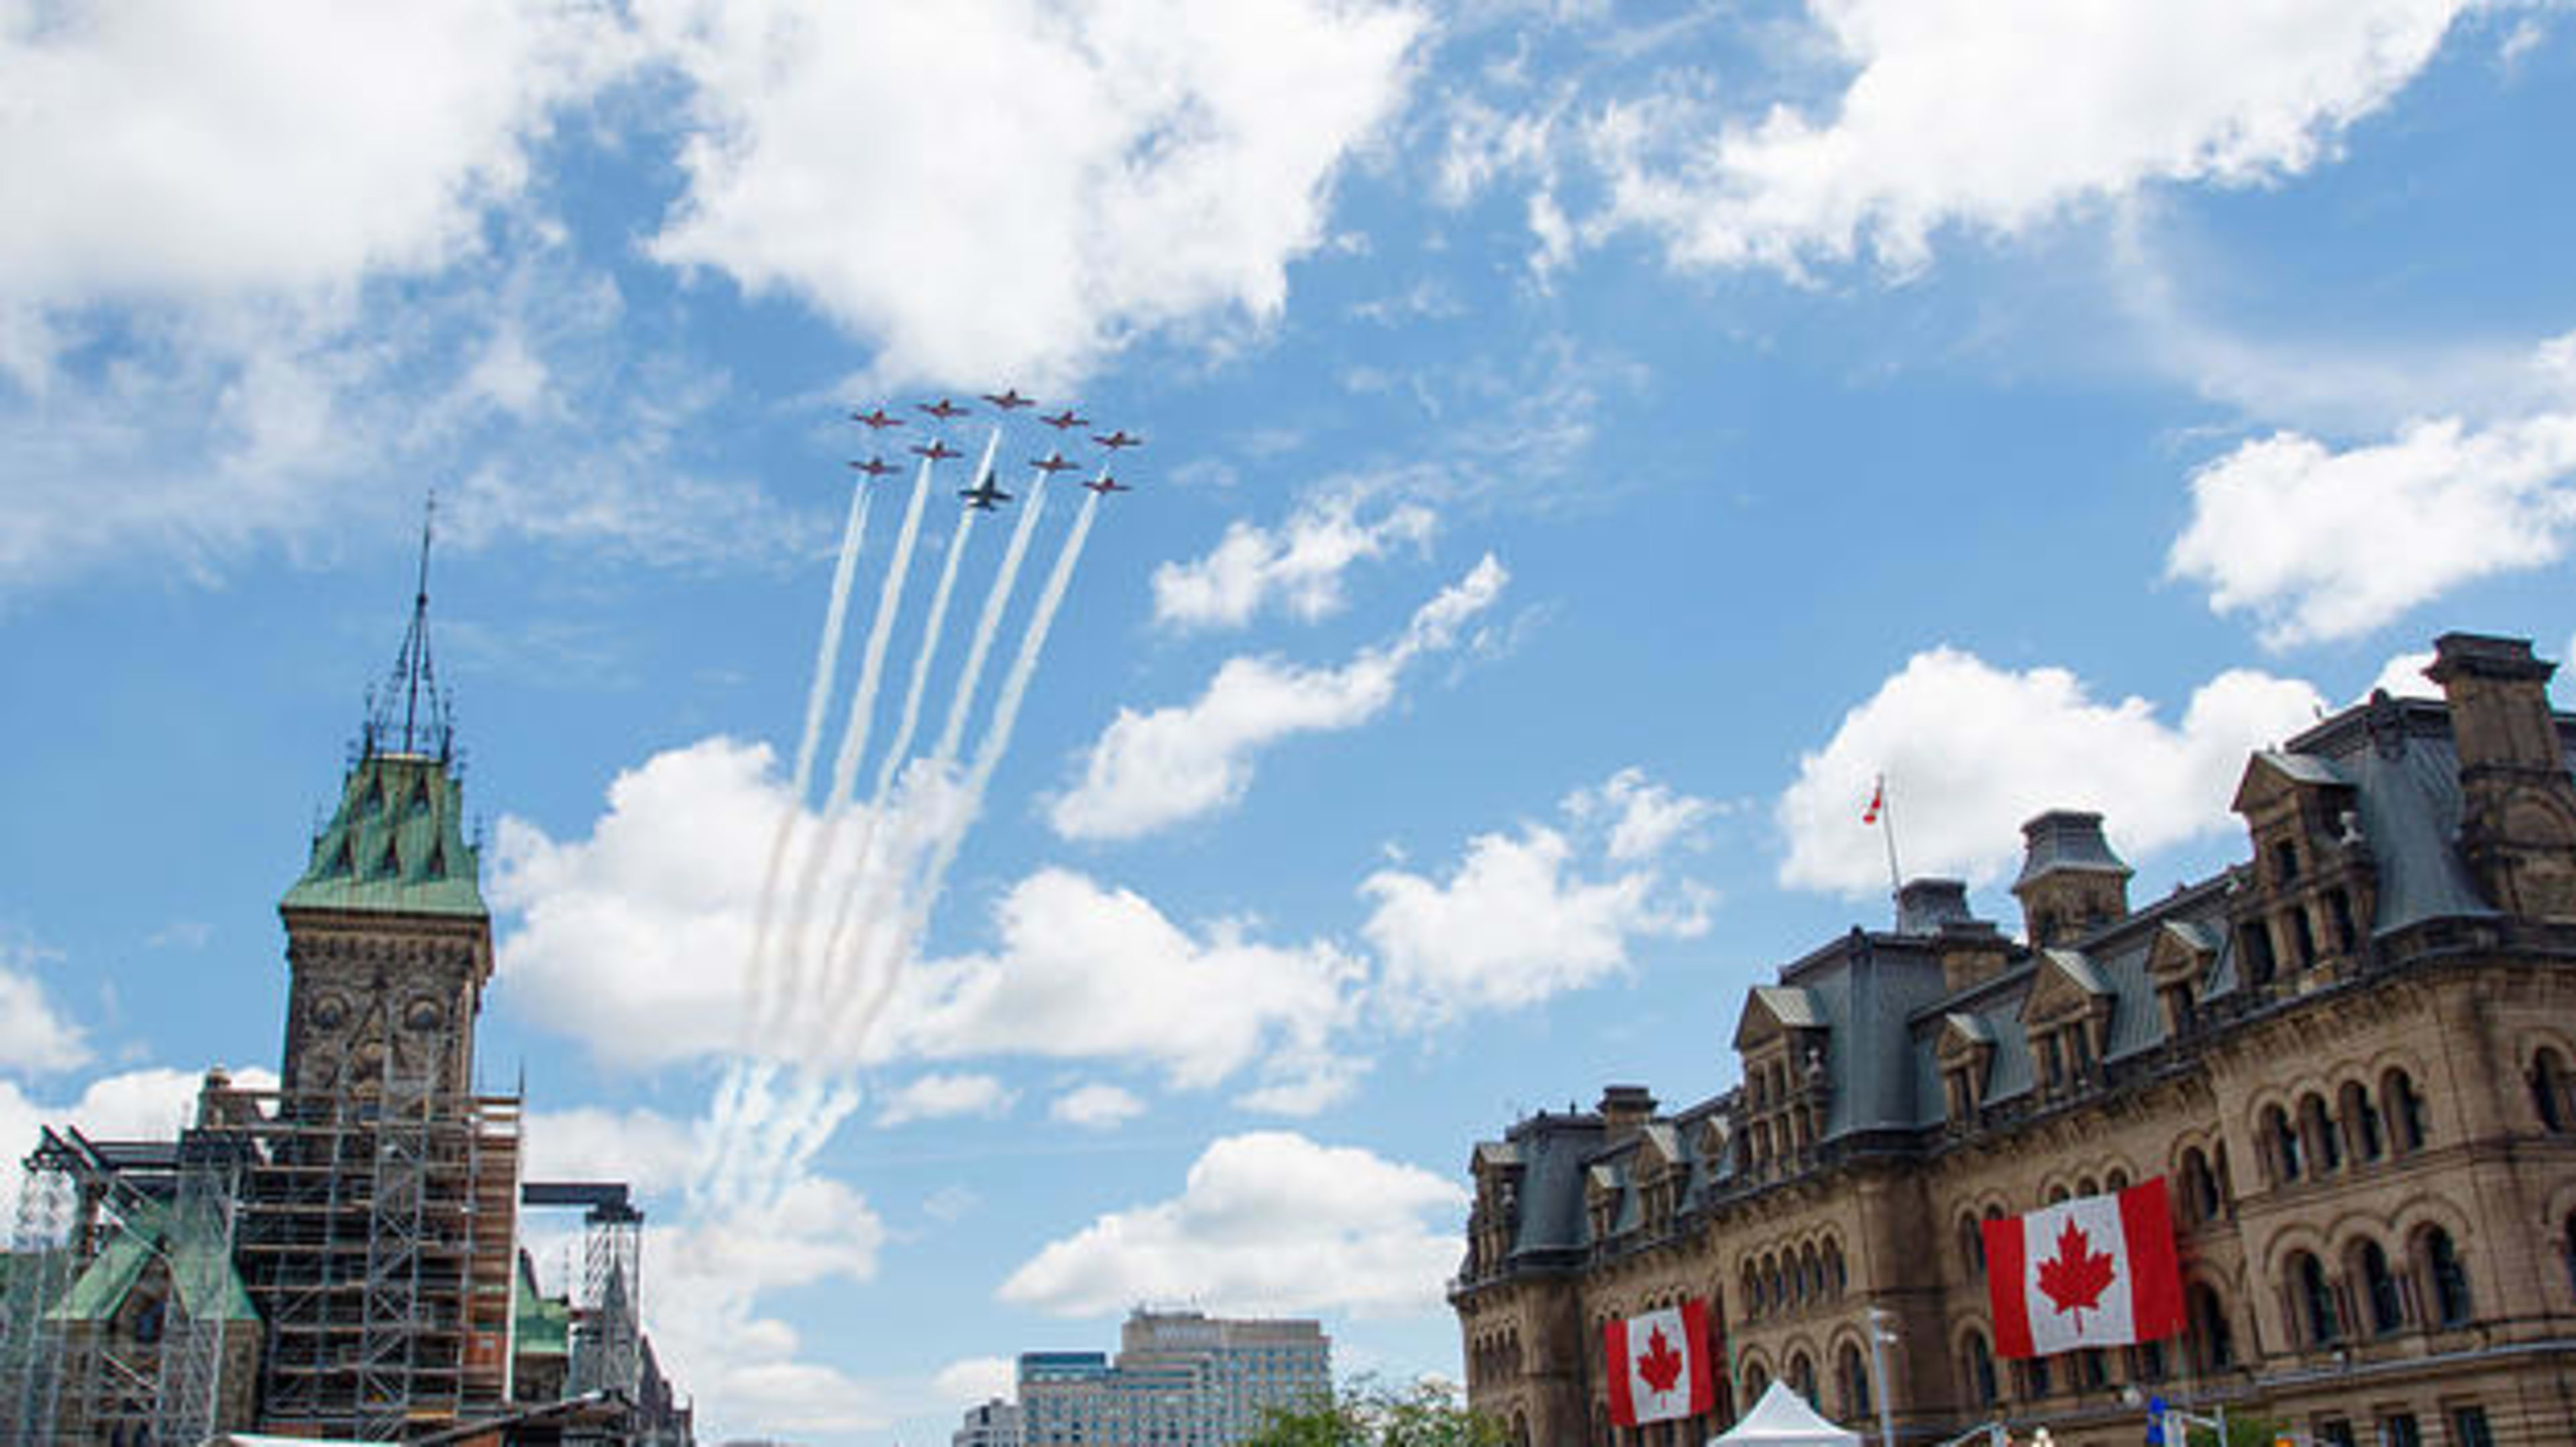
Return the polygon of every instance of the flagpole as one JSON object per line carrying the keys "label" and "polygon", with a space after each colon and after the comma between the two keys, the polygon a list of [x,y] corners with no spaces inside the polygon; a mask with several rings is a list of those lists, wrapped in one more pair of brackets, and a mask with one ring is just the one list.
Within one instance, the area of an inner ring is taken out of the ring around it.
{"label": "flagpole", "polygon": [[1878,813],[1886,848],[1891,884],[1891,898],[1901,896],[1902,880],[1893,832],[1892,811],[1886,800],[1883,772],[1878,777],[1874,797],[1878,802]]}

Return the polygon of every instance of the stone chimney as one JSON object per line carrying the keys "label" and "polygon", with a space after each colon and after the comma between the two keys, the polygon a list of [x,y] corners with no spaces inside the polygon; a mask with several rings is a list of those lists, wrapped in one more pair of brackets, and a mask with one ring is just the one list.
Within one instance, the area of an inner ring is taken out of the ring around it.
{"label": "stone chimney", "polygon": [[2023,907],[2027,937],[2034,949],[2068,945],[2091,930],[2127,915],[2125,885],[2133,872],[2108,848],[2099,813],[2052,809],[2024,823],[2025,861],[2012,891]]}
{"label": "stone chimney", "polygon": [[1604,1122],[1604,1144],[1615,1144],[1635,1135],[1643,1125],[1651,1120],[1658,1103],[1646,1086],[1613,1084],[1605,1087],[1597,1110]]}
{"label": "stone chimney", "polygon": [[1901,935],[1924,936],[1937,934],[1946,923],[1971,921],[1965,882],[1955,879],[1921,878],[1906,882],[1897,894],[1896,932]]}
{"label": "stone chimney", "polygon": [[2556,665],[2534,656],[2529,640],[2454,633],[2436,639],[2436,659],[2425,675],[2445,689],[2464,805],[2457,848],[2491,902],[2506,913],[2560,919],[2576,917],[2576,780],[2571,780],[2546,691]]}
{"label": "stone chimney", "polygon": [[1992,922],[1970,919],[1944,923],[1938,932],[1936,946],[1942,969],[1945,992],[1954,993],[2000,974],[2011,961],[2012,944]]}

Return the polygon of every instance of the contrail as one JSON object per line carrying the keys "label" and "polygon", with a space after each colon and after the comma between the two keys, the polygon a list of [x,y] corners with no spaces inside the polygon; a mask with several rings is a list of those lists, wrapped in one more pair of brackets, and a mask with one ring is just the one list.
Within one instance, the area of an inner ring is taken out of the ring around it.
{"label": "contrail", "polygon": [[[934,783],[945,777],[963,735],[981,672],[986,662],[1044,502],[1046,475],[1042,472],[1035,477],[981,613],[966,662],[961,671],[937,748],[926,764],[924,775]],[[881,868],[877,879],[871,880],[859,918],[870,933],[861,939],[861,961],[880,959],[885,952],[874,947],[877,920],[889,893],[910,893],[890,887]],[[824,1012],[825,1033],[817,1038],[824,1043],[840,1038],[839,1024],[847,1020],[847,1010],[838,1007]],[[870,988],[869,995],[882,994],[882,989]],[[908,797],[906,811],[917,806]]]}
{"label": "contrail", "polygon": [[864,480],[854,488],[817,655],[788,800],[773,837],[758,904],[741,1028],[754,1049],[766,1012],[765,996],[769,987],[767,946],[778,876],[806,794],[832,687],[856,560],[862,547],[870,493]]}
{"label": "contrail", "polygon": [[803,945],[815,890],[831,856],[865,748],[886,648],[900,605],[931,476],[931,460],[924,457],[881,586],[847,720],[834,761],[832,784],[819,834],[809,854],[790,913],[790,946],[782,962],[781,984],[766,1028],[775,1030],[784,1025],[802,990]]}
{"label": "contrail", "polygon": [[[882,758],[862,826],[857,869],[841,891],[821,961],[827,1002],[836,1001],[845,984],[844,945],[855,903],[878,869],[885,867],[885,851],[879,850],[880,835],[893,783],[916,733],[929,672],[944,633],[944,623],[962,558],[971,538],[978,509],[962,508],[931,602],[922,640],[914,658],[898,729]],[[827,1045],[829,1040],[817,1034],[808,1043],[817,1050]],[[817,1014],[825,1019],[838,1011],[834,1004]]]}
{"label": "contrail", "polygon": [[[962,792],[956,817],[938,836],[932,860],[911,897],[903,931],[885,949],[874,952],[871,969],[861,971],[868,991],[847,1031],[855,1052],[884,1008],[899,976],[907,942],[926,925],[928,911],[944,887],[944,878],[980,806],[991,777],[1011,739],[1017,715],[1094,520],[1101,494],[1087,496],[1036,604]],[[842,1030],[835,1029],[830,1038],[841,1038]]]}

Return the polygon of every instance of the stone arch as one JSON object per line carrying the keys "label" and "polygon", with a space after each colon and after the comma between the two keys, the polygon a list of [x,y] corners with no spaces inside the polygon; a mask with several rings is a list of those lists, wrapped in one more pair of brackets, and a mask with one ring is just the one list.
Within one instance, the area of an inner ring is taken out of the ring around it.
{"label": "stone arch", "polygon": [[2576,1047],[2555,1031],[2526,1030],[2515,1046],[2515,1060],[2525,1082],[2530,1111],[2542,1129],[2553,1134],[2576,1133]]}
{"label": "stone arch", "polygon": [[2438,1221],[2428,1220],[2413,1225],[2404,1236],[2404,1263],[2399,1269],[2414,1279],[2422,1322],[2437,1329],[2450,1330],[2470,1325],[2475,1319],[2477,1294],[2469,1264],[2469,1253],[2461,1237]]}

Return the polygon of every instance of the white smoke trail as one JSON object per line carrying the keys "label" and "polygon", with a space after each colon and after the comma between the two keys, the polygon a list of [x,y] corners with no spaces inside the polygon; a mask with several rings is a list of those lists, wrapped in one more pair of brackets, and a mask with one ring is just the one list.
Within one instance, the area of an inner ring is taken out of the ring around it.
{"label": "white smoke trail", "polygon": [[976,687],[1044,501],[1045,476],[1040,475],[1033,483],[984,606],[934,758],[943,762],[954,758],[962,740]]}
{"label": "white smoke trail", "polygon": [[753,947],[748,967],[745,1009],[741,1023],[748,1044],[754,1044],[767,1009],[764,1002],[769,985],[767,953],[778,875],[803,806],[832,688],[856,561],[862,546],[869,505],[868,487],[863,481],[854,488],[820,640],[786,808],[782,811],[770,848],[756,914]]}
{"label": "white smoke trail", "polygon": [[931,861],[906,901],[904,925],[890,940],[870,939],[873,949],[861,973],[867,989],[857,1011],[837,1019],[828,1039],[848,1039],[850,1052],[855,1056],[890,998],[912,941],[920,935],[965,835],[980,810],[985,791],[1014,731],[1016,718],[1093,523],[1101,494],[1087,496],[1036,604],[961,793],[954,816],[936,836]]}
{"label": "white smoke trail", "polygon": [[[893,784],[916,733],[930,668],[944,634],[944,624],[962,559],[972,535],[979,509],[962,508],[932,597],[922,640],[913,661],[897,732],[884,753],[864,815],[856,869],[843,886],[820,960],[824,988],[820,993],[827,1002],[837,1001],[849,983],[845,942],[857,900],[878,872],[901,854],[884,847],[883,831]],[[828,1045],[828,1037],[818,1031],[807,1042],[809,1050],[819,1051]],[[828,1008],[811,1013],[814,1021],[827,1020],[835,1010]]]}
{"label": "white smoke trail", "polygon": [[815,891],[831,858],[865,749],[886,648],[897,616],[929,484],[932,460],[925,457],[917,473],[915,486],[882,581],[844,731],[834,759],[832,782],[819,830],[794,893],[788,924],[788,947],[780,963],[780,988],[775,992],[770,1019],[762,1022],[766,1036],[774,1037],[793,1019],[803,991],[803,947]]}

